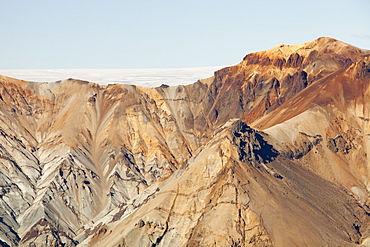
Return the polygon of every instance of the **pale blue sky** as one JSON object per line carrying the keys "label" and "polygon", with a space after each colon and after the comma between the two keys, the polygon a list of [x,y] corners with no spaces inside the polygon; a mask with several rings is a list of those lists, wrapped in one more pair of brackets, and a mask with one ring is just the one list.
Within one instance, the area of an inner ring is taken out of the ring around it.
{"label": "pale blue sky", "polygon": [[113,69],[150,68],[181,68],[237,64],[247,53],[268,49],[278,44],[297,44],[313,40],[321,36],[329,36],[364,49],[370,49],[370,0],[339,0],[283,1],[215,0],[211,1],[191,0],[184,1],[168,0],[132,0],[128,1],[108,0],[61,0],[0,0],[0,69],[58,69],[109,68]]}

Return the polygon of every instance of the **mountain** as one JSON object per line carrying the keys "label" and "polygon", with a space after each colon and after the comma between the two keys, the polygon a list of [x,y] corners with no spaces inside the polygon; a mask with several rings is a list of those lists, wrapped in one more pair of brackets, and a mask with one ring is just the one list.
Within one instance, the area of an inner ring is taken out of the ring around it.
{"label": "mountain", "polygon": [[369,154],[370,144],[370,51],[357,48],[331,38],[320,38],[314,41],[294,46],[280,45],[266,51],[249,54],[239,64],[216,71],[213,77],[185,86],[165,86],[150,88],[128,85],[102,85],[71,79],[50,83],[36,83],[0,76],[0,218],[0,244],[6,246],[357,246],[370,246]]}

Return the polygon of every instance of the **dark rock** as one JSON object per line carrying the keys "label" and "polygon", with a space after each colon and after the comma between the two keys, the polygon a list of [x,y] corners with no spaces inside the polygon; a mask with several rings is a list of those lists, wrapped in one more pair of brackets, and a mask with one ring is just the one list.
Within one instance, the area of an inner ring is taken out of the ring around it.
{"label": "dark rock", "polygon": [[336,153],[339,151],[344,154],[348,154],[349,150],[351,150],[352,147],[351,146],[343,137],[344,136],[339,135],[334,138],[328,138],[328,142],[327,147],[332,151],[335,153]]}
{"label": "dark rock", "polygon": [[368,63],[362,62],[361,64],[360,73],[361,74],[359,74],[361,78],[370,78],[370,63]]}
{"label": "dark rock", "polygon": [[234,129],[233,134],[234,138],[233,139],[233,143],[238,146],[239,150],[239,156],[240,160],[246,163],[250,163],[256,167],[259,167],[258,163],[269,163],[277,157],[279,153],[274,149],[272,145],[269,144],[264,140],[263,133],[255,130],[250,127],[242,121],[238,121]]}

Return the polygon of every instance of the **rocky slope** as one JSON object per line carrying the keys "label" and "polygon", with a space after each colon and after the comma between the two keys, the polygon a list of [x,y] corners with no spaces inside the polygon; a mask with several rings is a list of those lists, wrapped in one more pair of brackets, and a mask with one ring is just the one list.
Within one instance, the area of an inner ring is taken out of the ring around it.
{"label": "rocky slope", "polygon": [[370,53],[330,38],[320,38],[314,41],[294,46],[280,45],[268,50],[247,55],[241,63],[215,72],[214,76],[187,86],[148,88],[125,85],[101,85],[71,79],[52,83],[33,83],[0,76],[0,244],[8,246],[244,246],[370,246],[369,203],[370,180],[368,151],[370,147],[370,114],[368,108],[370,101]]}

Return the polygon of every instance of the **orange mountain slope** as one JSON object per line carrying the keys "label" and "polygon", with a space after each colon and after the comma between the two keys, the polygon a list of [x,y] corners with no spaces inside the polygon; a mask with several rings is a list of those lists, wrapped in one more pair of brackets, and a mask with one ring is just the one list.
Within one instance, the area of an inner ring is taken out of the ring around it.
{"label": "orange mountain slope", "polygon": [[71,79],[50,83],[27,82],[0,75],[0,245],[9,246],[358,246],[370,246],[369,210],[370,202],[370,159],[370,51],[360,49],[331,38],[321,38],[299,45],[278,45],[269,50],[248,54],[239,64],[216,71],[213,77],[184,86],[148,88],[129,85],[102,85]]}

